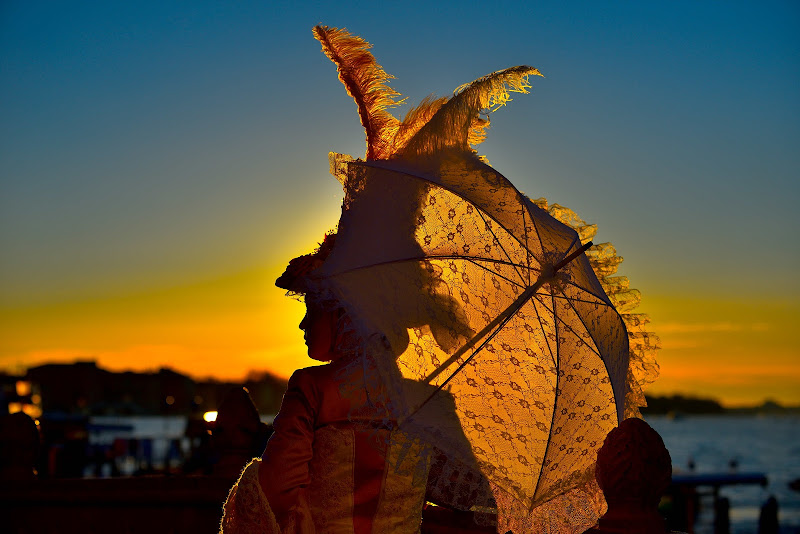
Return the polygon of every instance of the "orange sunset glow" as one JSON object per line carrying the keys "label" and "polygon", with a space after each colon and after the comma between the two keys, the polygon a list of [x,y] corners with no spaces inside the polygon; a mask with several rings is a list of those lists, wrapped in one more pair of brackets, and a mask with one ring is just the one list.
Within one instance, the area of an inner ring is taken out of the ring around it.
{"label": "orange sunset glow", "polygon": [[[303,304],[283,296],[285,292],[271,285],[280,271],[254,271],[195,285],[115,297],[28,308],[3,319],[3,337],[7,346],[17,350],[15,363],[29,365],[51,362],[68,362],[77,359],[97,360],[99,366],[114,370],[150,370],[165,366],[193,376],[240,380],[251,370],[267,370],[287,378],[295,368],[307,365],[301,331],[297,327],[304,312]],[[39,340],[37,347],[29,348],[31,339]]]}
{"label": "orange sunset glow", "polygon": [[[4,361],[20,367],[52,362],[96,360],[100,366],[113,370],[147,370],[169,367],[192,376],[242,380],[250,370],[267,370],[286,378],[295,369],[318,363],[306,357],[301,331],[297,327],[304,313],[303,303],[287,297],[272,284],[281,271],[275,268],[248,272],[198,284],[108,298],[31,307],[4,314],[0,334],[4,342]],[[800,379],[792,328],[798,319],[798,307],[778,301],[697,300],[649,295],[643,302],[654,320],[652,328],[660,335],[663,349],[659,352],[660,376],[647,392],[654,394],[684,393],[718,398],[730,405],[750,404],[769,398],[788,404],[800,403],[797,385]]]}

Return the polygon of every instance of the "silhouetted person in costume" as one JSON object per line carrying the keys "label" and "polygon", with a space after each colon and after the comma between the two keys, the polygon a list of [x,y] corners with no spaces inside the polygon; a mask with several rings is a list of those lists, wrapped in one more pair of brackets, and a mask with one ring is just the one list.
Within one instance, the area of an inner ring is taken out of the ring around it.
{"label": "silhouetted person in costume", "polygon": [[609,509],[600,519],[597,527],[588,530],[585,534],[667,534],[664,520],[658,512],[659,501],[671,482],[672,471],[671,458],[659,434],[643,420],[635,418],[625,420],[607,435],[603,445],[598,452],[595,473],[597,481],[604,494]]}
{"label": "silhouetted person in costume", "polygon": [[[461,478],[465,478],[475,487],[480,487],[479,474],[474,467],[457,473],[442,470],[435,448],[405,435],[386,404],[380,381],[370,367],[370,359],[352,348],[361,344],[355,336],[339,303],[307,291],[307,276],[324,262],[336,238],[329,234],[315,253],[294,259],[277,282],[278,286],[305,297],[307,312],[300,326],[304,332],[309,356],[328,364],[296,371],[290,378],[280,411],[273,424],[274,430],[261,459],[250,464],[229,496],[222,525],[224,532],[244,532],[246,526],[265,525],[264,532],[320,532],[365,534],[372,532],[419,532],[426,492],[429,499],[459,504],[466,509],[474,496],[464,490]],[[435,485],[428,492],[428,479],[432,464]]]}
{"label": "silhouetted person in costume", "polygon": [[210,445],[214,455],[214,463],[212,469],[212,475],[234,478],[238,476],[244,466],[253,458],[261,455],[264,450],[269,432],[267,425],[260,421],[258,412],[247,389],[242,387],[233,389],[227,393],[219,409],[217,418],[213,426],[211,441]]}

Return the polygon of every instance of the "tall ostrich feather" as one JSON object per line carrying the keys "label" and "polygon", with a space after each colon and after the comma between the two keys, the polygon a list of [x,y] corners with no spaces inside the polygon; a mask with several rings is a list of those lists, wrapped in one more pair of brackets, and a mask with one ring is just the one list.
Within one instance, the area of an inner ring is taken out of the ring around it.
{"label": "tall ostrich feather", "polygon": [[479,144],[485,137],[485,131],[489,124],[488,119],[482,117],[511,101],[510,92],[527,93],[529,88],[528,77],[532,75],[542,76],[538,69],[528,66],[516,66],[489,74],[457,89],[455,95],[440,108],[406,145],[403,154],[409,156],[431,154],[441,150],[453,148],[467,152],[472,151],[471,145]]}
{"label": "tall ostrich feather", "polygon": [[337,65],[339,78],[344,85],[348,93],[356,102],[361,121],[366,133],[366,159],[380,159],[388,157],[399,126],[399,120],[388,112],[388,108],[401,104],[400,94],[388,85],[389,80],[393,78],[384,71],[369,51],[372,45],[360,37],[354,36],[344,29],[316,26],[313,30],[314,37],[321,43],[323,53]]}

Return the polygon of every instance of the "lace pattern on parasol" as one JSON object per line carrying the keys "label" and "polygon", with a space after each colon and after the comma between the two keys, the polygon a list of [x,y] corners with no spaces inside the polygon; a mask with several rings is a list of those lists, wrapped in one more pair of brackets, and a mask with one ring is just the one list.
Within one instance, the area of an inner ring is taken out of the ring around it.
{"label": "lace pattern on parasol", "polygon": [[[433,405],[438,405],[426,421],[418,421],[408,432],[448,453],[434,476],[433,493],[446,502],[458,507],[468,503],[479,508],[498,506],[500,523],[516,530],[526,525],[549,524],[552,532],[575,532],[592,525],[602,512],[602,500],[592,474],[594,452],[617,415],[612,405],[603,405],[603,399],[613,398],[607,378],[603,378],[600,360],[570,359],[565,352],[556,368],[535,362],[535,352],[550,342],[537,332],[541,325],[537,313],[553,313],[553,305],[543,302],[514,318],[510,327],[486,345],[480,366],[470,366],[453,381],[455,399],[444,391]],[[320,276],[318,292],[328,291],[329,300],[343,302],[364,342],[365,350],[352,363],[354,372],[364,366],[375,369],[367,386],[375,402],[385,406],[389,420],[408,413],[430,392],[421,379],[448,357],[446,340],[466,339],[466,333],[454,328],[437,336],[428,325],[483,324],[503,306],[496,291],[505,286],[510,300],[521,290],[508,282],[526,258],[513,258],[498,277],[478,265],[457,265],[449,260],[430,259],[403,273],[394,272],[385,284],[378,278],[360,278],[356,284],[339,284]],[[414,238],[430,257],[447,257],[449,249],[483,255],[516,239],[479,209],[480,202],[469,202],[444,190],[426,191],[419,212],[412,214],[416,221]],[[334,156],[331,167],[346,187],[344,217],[364,195],[380,195],[397,200],[403,178],[395,171],[380,170],[380,189],[369,191],[369,170],[355,160]],[[408,303],[402,293],[427,288],[433,298],[442,290],[447,292],[445,302],[456,301],[462,318],[441,319],[442,307],[435,298],[400,317],[416,317],[414,324],[374,323],[388,304]],[[513,195],[499,198],[502,177],[489,168],[479,167],[465,174],[497,201],[510,205]],[[441,180],[463,178],[467,168],[456,172],[450,166]],[[520,381],[503,370],[507,363],[520,368]],[[545,394],[555,386],[565,393],[560,402]],[[554,291],[562,291],[573,282],[566,278],[554,284]],[[517,354],[510,344],[521,340],[525,351]],[[551,415],[557,413],[564,423],[552,428]],[[548,429],[561,439],[551,448]],[[366,254],[355,247],[341,256]],[[481,287],[494,288],[489,298],[480,292]],[[541,251],[538,258],[547,264],[549,252]],[[339,229],[349,236],[347,224]],[[508,411],[508,403],[518,407]]]}
{"label": "lace pattern on parasol", "polygon": [[[615,275],[624,257],[618,256],[613,243],[607,242],[593,245],[587,252],[590,263],[604,290],[622,317],[627,327],[630,350],[630,356],[627,382],[628,386],[625,409],[625,418],[642,417],[639,408],[647,406],[643,390],[657,379],[659,372],[656,354],[660,348],[660,340],[656,334],[647,328],[650,321],[648,314],[635,312],[641,301],[641,292],[630,287],[629,278]],[[555,203],[548,205],[546,198],[539,198],[532,201],[554,217],[577,231],[583,243],[591,241],[597,233],[597,225],[588,223],[579,217],[573,210]]]}

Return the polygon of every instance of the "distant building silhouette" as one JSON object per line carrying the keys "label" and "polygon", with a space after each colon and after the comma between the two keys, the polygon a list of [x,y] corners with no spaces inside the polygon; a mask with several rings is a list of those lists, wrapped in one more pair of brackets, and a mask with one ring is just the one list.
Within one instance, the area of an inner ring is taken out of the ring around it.
{"label": "distant building silhouette", "polygon": [[116,373],[98,367],[95,361],[88,360],[69,364],[48,364],[30,368],[25,379],[36,385],[41,393],[41,408],[45,414],[78,415],[180,415],[201,414],[205,411],[218,409],[225,394],[233,387],[247,387],[260,413],[266,415],[277,413],[287,382],[267,372],[251,374],[244,383],[221,382],[212,380],[197,382],[190,377],[166,368],[147,373],[124,372]]}

